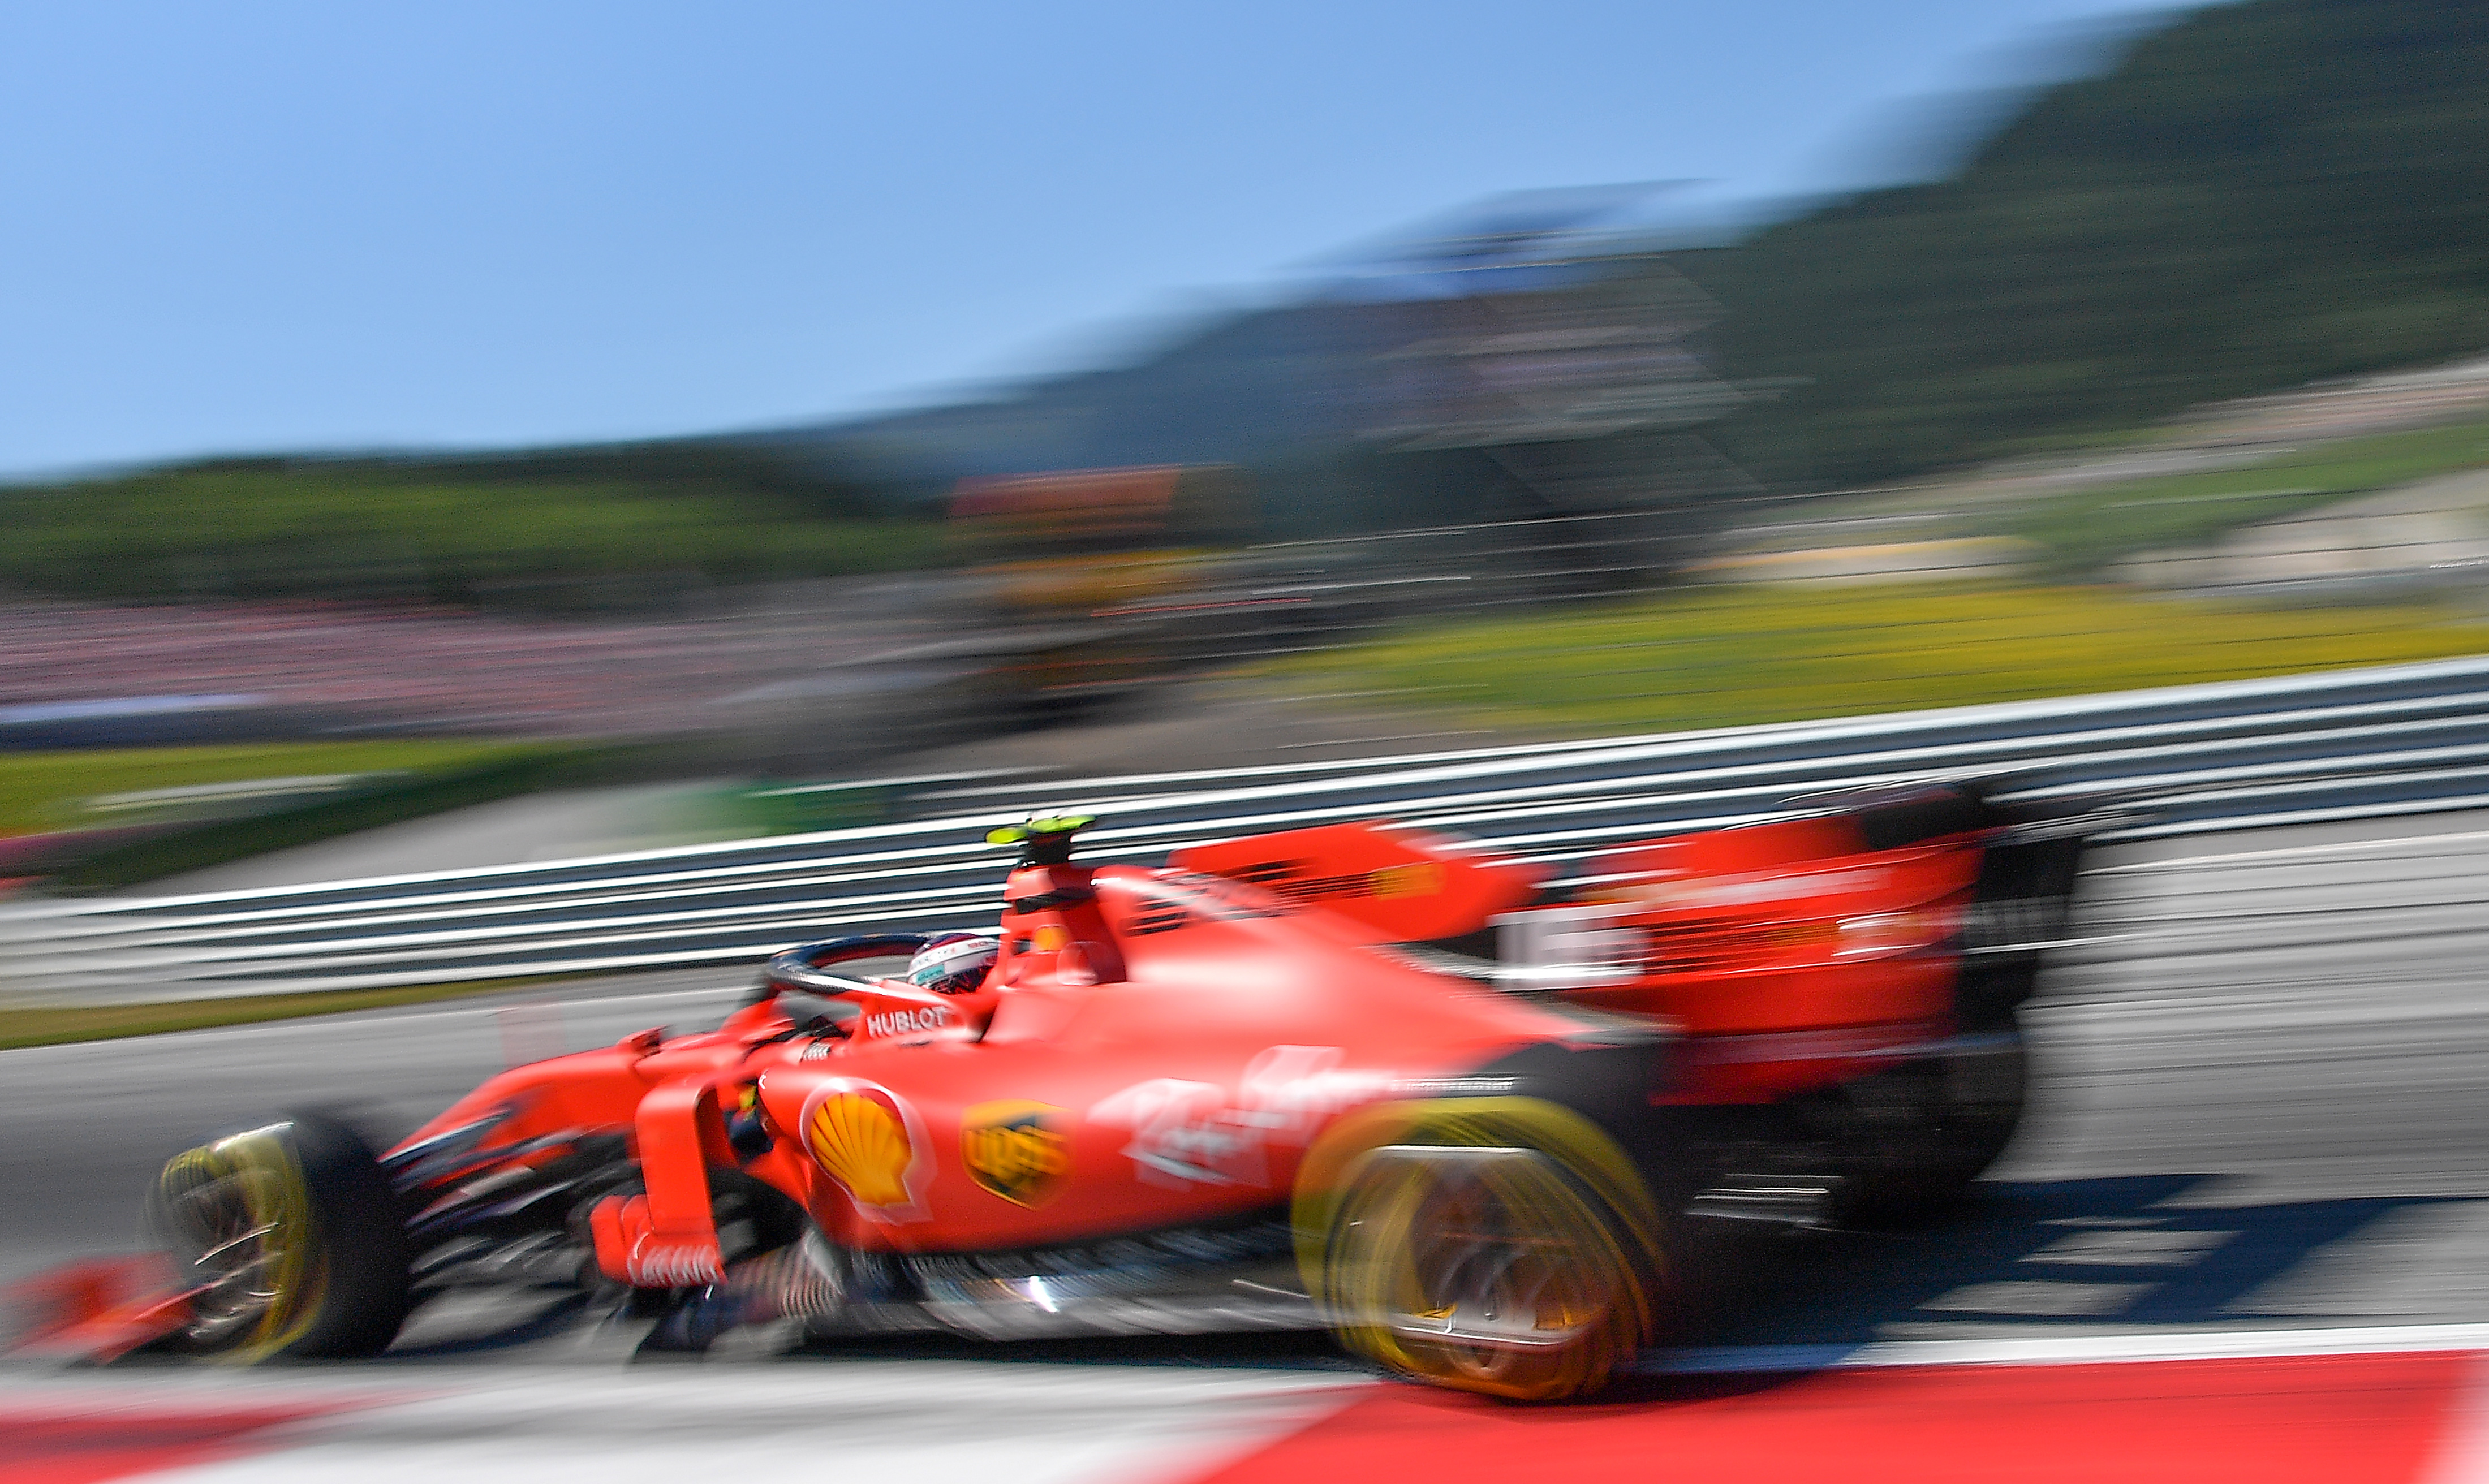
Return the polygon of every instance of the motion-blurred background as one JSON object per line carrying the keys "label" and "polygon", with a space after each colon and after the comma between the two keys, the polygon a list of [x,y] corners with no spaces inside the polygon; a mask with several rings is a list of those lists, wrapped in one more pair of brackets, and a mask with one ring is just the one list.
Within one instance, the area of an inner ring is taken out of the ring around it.
{"label": "motion-blurred background", "polygon": [[[1630,1392],[1669,1404],[1492,1417],[1493,1443],[1432,1413],[1372,1434],[1399,1472],[1516,1477],[1557,1451],[1582,1480],[1733,1456],[1741,1477],[2117,1478],[2489,1478],[2489,9],[2456,0],[1918,0],[1135,3],[173,5],[0,6],[0,1345],[18,1281],[126,1244],[166,1156],[284,1107],[340,1103],[393,1138],[503,1066],[727,1013],[765,954],[837,933],[991,926],[1000,870],[984,829],[1035,808],[1096,810],[1090,859],[1155,863],[1179,844],[1377,814],[1462,832],[1563,871],[1621,842],[1765,816],[1837,785],[1976,772],[2103,825],[2023,1024],[2034,1056],[2030,1117],[1974,1202],[1923,1226],[1759,1241],[1689,1279],[1712,1312],[1680,1338],[1791,1371]],[[673,1460],[1070,1478],[1136,1428],[1208,1437],[1175,1390],[1332,1380],[1328,1347],[1163,1340],[811,1356],[838,1371],[621,1374],[611,1325],[561,1327],[571,1298],[442,1303],[367,1385],[442,1404],[266,1436],[254,1477],[674,1475]],[[334,1367],[235,1379],[45,1375],[8,1360],[0,1477],[127,1452],[221,1393],[257,1411],[197,1423],[205,1446],[355,1379]],[[1851,1390],[1860,1346],[1944,1363]],[[1278,1453],[1255,1478],[1341,1474]]]}
{"label": "motion-blurred background", "polygon": [[2489,13],[2432,0],[2255,0],[2179,11],[2089,0],[1861,5],[1782,0],[1737,7],[1280,5],[1192,20],[1140,6],[918,8],[870,16],[787,5],[711,15],[648,7],[82,8],[0,16],[0,184],[12,205],[0,284],[0,875],[25,894],[200,890],[487,865],[886,820],[914,780],[1162,770],[1895,711],[2477,653],[2489,643]]}

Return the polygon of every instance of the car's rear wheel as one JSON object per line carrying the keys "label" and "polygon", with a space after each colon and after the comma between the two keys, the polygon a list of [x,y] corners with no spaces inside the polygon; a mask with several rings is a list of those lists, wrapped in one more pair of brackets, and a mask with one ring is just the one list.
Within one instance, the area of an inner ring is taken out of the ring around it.
{"label": "car's rear wheel", "polygon": [[[1308,1272],[1346,1347],[1400,1374],[1432,1384],[1523,1400],[1553,1400],[1597,1390],[1649,1334],[1660,1270],[1653,1215],[1626,1163],[1593,1129],[1549,1127],[1546,1105],[1511,1099],[1501,1113],[1465,1109],[1417,1118],[1387,1143],[1365,1148],[1338,1169],[1327,1201],[1328,1224]],[[1583,1156],[1583,1132],[1605,1148]],[[1632,1191],[1618,1198],[1618,1179],[1632,1183]]]}
{"label": "car's rear wheel", "polygon": [[318,1115],[297,1114],[271,1125],[232,1135],[174,1156],[159,1176],[149,1202],[149,1227],[195,1292],[188,1322],[173,1339],[182,1350],[244,1363],[290,1357],[340,1357],[376,1354],[393,1341],[410,1308],[409,1241],[390,1184],[367,1145],[345,1125]]}

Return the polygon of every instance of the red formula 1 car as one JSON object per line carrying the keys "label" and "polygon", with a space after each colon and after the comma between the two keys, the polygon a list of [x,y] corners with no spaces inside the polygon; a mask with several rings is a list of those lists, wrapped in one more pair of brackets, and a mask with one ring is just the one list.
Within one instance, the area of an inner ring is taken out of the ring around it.
{"label": "red formula 1 car", "polygon": [[668,1039],[657,1030],[498,1075],[378,1157],[338,1124],[300,1115],[183,1154],[163,1171],[151,1209],[182,1281],[112,1317],[117,1340],[241,1358],[370,1354],[387,1346],[419,1298],[460,1284],[579,1283],[657,1321],[645,1345],[697,1351],[732,1327],[771,1324],[819,1338],[928,1328],[988,1336],[1321,1327],[1389,1370],[1444,1384],[1531,1399],[1590,1391],[1668,1321],[1677,1231],[1702,1213],[1816,1224],[1925,1204],[1957,1191],[1998,1154],[2016,1127],[2026,1072],[2015,1013],[2064,914],[2085,822],[2017,814],[1973,786],[1946,784],[1837,799],[1783,821],[1658,840],[1592,860],[1569,881],[1453,841],[1380,824],[1341,825],[1190,848],[1162,870],[1073,865],[1073,817],[1016,826],[997,963],[977,990],[942,995],[858,970],[919,947],[912,935],[839,939],[780,954],[748,1002],[714,1031]]}

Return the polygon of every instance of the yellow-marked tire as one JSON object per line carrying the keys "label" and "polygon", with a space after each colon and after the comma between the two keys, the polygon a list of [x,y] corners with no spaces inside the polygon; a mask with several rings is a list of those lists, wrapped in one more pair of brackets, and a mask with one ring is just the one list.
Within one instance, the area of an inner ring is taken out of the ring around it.
{"label": "yellow-marked tire", "polygon": [[1631,1161],[1596,1126],[1555,1104],[1518,1098],[1442,1100],[1374,1108],[1337,1127],[1309,1155],[1295,1202],[1300,1264],[1310,1290],[1326,1307],[1343,1345],[1393,1372],[1436,1384],[1527,1401],[1553,1401],[1597,1391],[1651,1334],[1667,1275],[1656,1208]]}
{"label": "yellow-marked tire", "polygon": [[348,1127],[318,1115],[300,1114],[186,1152],[166,1163],[148,1202],[148,1228],[196,1293],[189,1321],[173,1341],[177,1349],[238,1363],[374,1355],[393,1341],[410,1308],[409,1242],[391,1187],[367,1145]]}

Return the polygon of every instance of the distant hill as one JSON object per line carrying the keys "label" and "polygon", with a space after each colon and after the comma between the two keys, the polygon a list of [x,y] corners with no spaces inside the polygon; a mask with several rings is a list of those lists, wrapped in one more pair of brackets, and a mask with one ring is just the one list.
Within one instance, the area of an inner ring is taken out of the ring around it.
{"label": "distant hill", "polygon": [[1678,265],[1727,305],[1714,351],[1731,379],[1803,378],[1803,385],[1730,425],[1731,445],[1767,475],[1819,485],[1882,479],[2076,434],[2144,423],[2198,402],[2475,352],[2489,345],[2489,7],[2463,0],[2253,0],[2197,11],[2132,43],[2106,74],[2046,89],[1976,152],[1953,180],[1864,193],[1762,231],[1732,248],[1684,257]]}
{"label": "distant hill", "polygon": [[1376,436],[1375,398],[1411,376],[1410,347],[1436,335],[1424,300],[1313,300],[1212,318],[1126,367],[1051,378],[976,404],[710,439],[488,455],[231,460],[0,493],[0,586],[94,596],[370,596],[556,606],[770,576],[901,569],[944,560],[938,501],[962,476],[1137,464],[1234,464],[1249,471],[1270,537],[1323,534],[1562,510],[1577,489],[1659,488],[1643,471],[1673,470],[1667,497],[1690,528],[1750,484],[1711,445],[1774,486],[1817,489],[1881,480],[2148,423],[2192,405],[2489,350],[2489,5],[2473,0],[2246,0],[2192,12],[2131,43],[2103,74],[2040,91],[1944,181],[1862,193],[1766,228],[1729,247],[1645,257],[1705,307],[1686,323],[1708,367],[1683,357],[1684,430],[1658,429],[1569,484],[1546,472],[1582,444],[1467,446]]}
{"label": "distant hill", "polygon": [[923,510],[885,508],[850,478],[758,449],[705,440],[473,455],[234,458],[167,467],[118,477],[0,488],[0,588],[113,600],[329,598],[601,609],[663,602],[711,584],[916,568],[942,559],[942,530]]}
{"label": "distant hill", "polygon": [[1332,305],[1292,305],[1221,314],[1187,328],[1130,365],[1044,378],[984,401],[794,428],[751,439],[748,445],[791,457],[820,457],[902,498],[938,498],[963,477],[1057,470],[1163,464],[1254,463],[1352,435],[1356,395],[1350,354],[1337,344],[1354,313]]}
{"label": "distant hill", "polygon": [[1656,253],[1620,248],[1621,239],[1586,233],[1561,243],[1577,255],[1533,283],[1416,293],[1406,281],[1323,285],[1296,302],[1225,314],[1187,328],[1130,365],[1039,380],[987,401],[777,431],[748,442],[790,459],[822,458],[897,500],[933,504],[965,477],[1153,465],[1231,466],[1253,492],[1256,535],[1283,540],[1630,508],[1694,510],[1713,494],[1745,484],[1698,435],[1743,399],[1680,347],[1717,308]]}
{"label": "distant hill", "polygon": [[[1738,385],[1775,392],[1710,434],[1750,470],[1786,488],[1865,483],[2146,423],[2194,405],[2333,377],[2451,358],[2489,349],[2489,6],[2446,0],[2248,0],[2189,13],[2130,43],[2105,73],[2039,91],[1944,181],[1860,193],[1764,229],[1735,244],[1670,258],[1727,309],[1705,347],[1716,368]],[[1240,314],[1200,326],[1133,366],[1044,381],[989,402],[792,430],[765,441],[782,453],[834,458],[883,486],[930,497],[965,474],[1130,463],[1227,462],[1294,469],[1283,480],[1299,498],[1390,518],[1424,519],[1420,501],[1351,453],[1347,412],[1361,394],[1339,351],[1340,306],[1302,304]]]}

